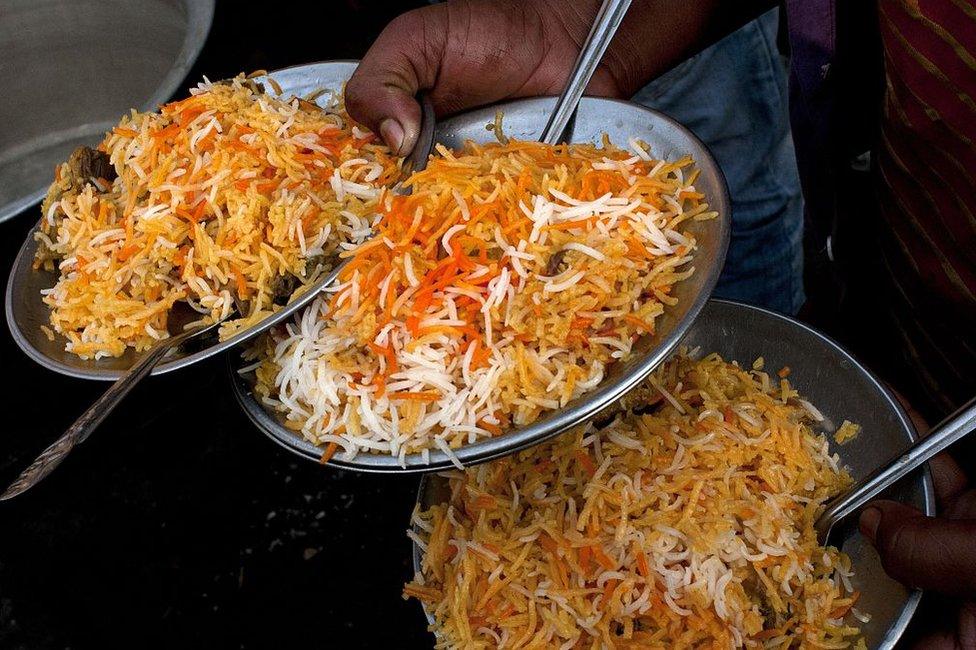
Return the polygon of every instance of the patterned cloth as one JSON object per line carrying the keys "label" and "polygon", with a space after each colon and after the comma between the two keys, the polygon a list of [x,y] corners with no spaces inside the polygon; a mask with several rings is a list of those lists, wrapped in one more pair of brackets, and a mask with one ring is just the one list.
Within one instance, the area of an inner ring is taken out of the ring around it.
{"label": "patterned cloth", "polygon": [[881,145],[878,150],[878,170],[883,227],[879,234],[884,262],[894,284],[890,297],[893,319],[904,353],[916,369],[921,388],[944,412],[976,393],[976,152],[972,147],[976,137],[976,6],[966,0],[923,0],[919,2],[887,0],[879,3],[881,34],[885,45],[887,82]]}
{"label": "patterned cloth", "polygon": [[[859,234],[845,244],[852,262],[848,270],[867,278],[855,300],[861,303],[860,325],[888,357],[890,376],[930,417],[938,417],[976,393],[976,181],[976,7],[971,0],[881,0],[877,3],[836,3],[832,0],[790,0],[787,4],[793,60],[791,83],[793,126],[812,232],[822,240],[836,228]],[[852,171],[863,164],[870,148],[874,173],[860,176]],[[873,70],[875,57],[884,68]]]}

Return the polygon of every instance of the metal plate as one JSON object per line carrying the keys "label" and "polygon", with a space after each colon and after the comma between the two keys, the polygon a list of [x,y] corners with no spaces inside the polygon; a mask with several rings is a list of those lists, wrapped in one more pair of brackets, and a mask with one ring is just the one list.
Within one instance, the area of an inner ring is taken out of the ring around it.
{"label": "metal plate", "polygon": [[[802,323],[774,313],[738,303],[714,300],[709,302],[682,342],[682,346],[700,347],[702,354],[717,352],[727,360],[734,360],[749,368],[757,357],[763,356],[767,369],[792,368],[790,380],[800,392],[824,414],[823,430],[828,433],[832,451],[837,453],[856,479],[862,477],[911,444],[916,438],[915,430],[900,405],[869,371],[833,341]],[[887,575],[875,550],[856,530],[853,521],[836,528],[831,540],[850,556],[855,574],[853,584],[861,593],[857,607],[873,617],[861,626],[868,648],[893,649],[915,611],[922,592],[910,590]],[[883,496],[908,504],[932,516],[935,512],[934,490],[927,470],[915,474],[887,491]],[[423,508],[446,501],[450,495],[446,479],[430,474],[422,480],[418,501]],[[830,435],[846,418],[864,427],[857,437],[843,445],[836,445]],[[413,545],[414,570],[419,572],[421,556],[419,548]]]}
{"label": "metal plate", "polygon": [[[7,286],[5,301],[6,318],[13,338],[21,349],[36,362],[53,371],[77,378],[110,381],[118,379],[135,361],[137,354],[130,348],[120,357],[95,360],[83,360],[65,351],[65,338],[58,335],[51,342],[39,328],[49,323],[49,310],[42,300],[40,290],[52,287],[57,281],[58,273],[32,270],[32,264],[37,248],[32,231],[23,245],[15,261]],[[353,61],[339,61],[286,69],[271,74],[281,87],[285,95],[305,96],[320,88],[340,89],[358,65]],[[280,312],[222,342],[213,339],[195,348],[190,347],[172,352],[166,361],[155,368],[152,374],[157,375],[182,368],[227,350],[248,340],[274,324],[288,318],[287,314]],[[321,97],[320,102],[326,102],[328,97]]]}
{"label": "metal plate", "polygon": [[[652,155],[671,159],[691,153],[701,171],[697,186],[720,216],[716,220],[689,225],[699,244],[694,263],[696,270],[692,277],[676,285],[674,294],[680,301],[658,320],[656,335],[643,337],[635,345],[631,361],[613,366],[599,388],[529,426],[498,437],[462,447],[456,454],[464,465],[471,465],[500,457],[537,443],[591,417],[639,383],[672,351],[706,302],[718,279],[728,246],[731,209],[724,177],[708,150],[691,132],[661,113],[630,102],[596,98],[583,98],[571,133],[572,141],[599,143],[606,132],[617,145],[625,146],[630,138],[639,138],[651,145]],[[512,137],[528,140],[538,139],[556,98],[530,98],[479,109],[443,120],[435,130],[435,141],[456,149],[469,139],[486,143],[495,137],[484,127],[494,120],[496,111],[503,111],[505,133]],[[284,426],[278,414],[267,410],[254,398],[248,381],[232,371],[236,396],[252,422],[275,441],[296,454],[317,462],[323,451]],[[374,472],[425,472],[451,467],[451,460],[440,450],[430,450],[430,463],[424,463],[420,454],[407,455],[404,467],[389,455],[361,453],[351,462],[334,457],[328,464],[347,469]],[[305,66],[305,73],[317,79],[324,75],[320,65]],[[283,79],[295,82],[301,69],[295,68]]]}
{"label": "metal plate", "polygon": [[4,99],[0,108],[0,222],[13,217],[42,198],[52,179],[54,168],[78,146],[98,143],[124,112],[133,107],[152,108],[168,99],[185,77],[206,39],[213,13],[214,0],[45,0],[5,0],[0,8],[0,78],[3,82]]}

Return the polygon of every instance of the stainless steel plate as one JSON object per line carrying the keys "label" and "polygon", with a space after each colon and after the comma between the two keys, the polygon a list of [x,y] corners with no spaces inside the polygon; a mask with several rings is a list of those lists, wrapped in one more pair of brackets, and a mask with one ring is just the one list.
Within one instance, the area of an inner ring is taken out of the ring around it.
{"label": "stainless steel plate", "polygon": [[0,7],[0,77],[5,95],[0,108],[0,222],[12,217],[42,198],[52,179],[55,165],[65,160],[75,147],[97,143],[125,111],[133,107],[151,108],[167,99],[182,81],[205,41],[213,13],[214,0],[45,0],[5,0]]}
{"label": "stainless steel plate", "polygon": [[[805,325],[787,317],[738,303],[714,300],[708,303],[681,343],[691,348],[700,347],[702,354],[714,352],[748,367],[761,355],[770,370],[788,366],[794,371],[789,378],[799,391],[825,415],[823,430],[830,434],[846,419],[862,424],[863,429],[859,436],[843,445],[836,445],[830,435],[831,450],[837,452],[856,480],[884,463],[897,451],[908,447],[917,435],[900,405],[869,371],[833,341]],[[908,589],[885,574],[876,551],[857,531],[852,521],[835,530],[833,541],[851,558],[855,574],[853,584],[861,593],[857,608],[872,615],[871,621],[860,625],[869,648],[892,649],[910,621],[922,593]],[[918,473],[889,490],[884,496],[913,506],[930,515],[935,513],[934,493],[928,471]],[[421,483],[418,501],[423,508],[446,501],[450,495],[446,479],[430,474]],[[419,548],[413,545],[414,569],[419,571],[421,556]]]}
{"label": "stainless steel plate", "polygon": [[[572,141],[599,143],[605,133],[618,145],[625,146],[630,138],[639,138],[651,145],[653,155],[670,159],[691,153],[701,171],[696,187],[704,193],[711,205],[720,215],[718,219],[689,226],[700,244],[695,259],[696,274],[677,285],[674,294],[680,301],[658,320],[656,335],[643,337],[635,346],[632,361],[614,366],[599,388],[528,427],[511,431],[497,438],[462,447],[456,454],[464,465],[471,465],[497,458],[542,441],[588,419],[639,383],[672,351],[706,302],[718,279],[728,246],[731,210],[724,176],[705,146],[686,129],[663,114],[629,102],[585,97],[581,102],[572,133]],[[443,120],[437,127],[435,141],[456,149],[469,139],[486,143],[495,137],[485,127],[495,119],[496,110],[504,112],[504,132],[513,138],[537,140],[556,98],[529,98],[472,111]],[[323,451],[285,427],[277,414],[265,409],[252,394],[248,378],[239,377],[234,371],[235,392],[244,410],[257,427],[287,449],[317,462]],[[403,467],[390,455],[361,453],[351,462],[334,457],[328,464],[344,468],[373,472],[425,472],[451,467],[450,459],[442,452],[431,450],[429,463],[424,463],[420,454],[408,455]],[[322,74],[320,64],[292,69],[290,79],[295,79],[302,70],[315,78]],[[230,366],[240,366],[233,359]]]}
{"label": "stainless steel plate", "polygon": [[[32,266],[37,247],[32,231],[23,245],[16,259],[8,282],[5,303],[6,318],[13,338],[26,354],[44,367],[59,373],[79,378],[98,380],[115,380],[133,364],[137,355],[130,349],[121,357],[87,361],[64,351],[66,340],[59,335],[51,342],[39,328],[49,322],[49,309],[41,300],[41,290],[52,287],[58,278],[55,272],[33,271]],[[281,70],[270,75],[279,83],[285,96],[304,96],[320,88],[340,89],[356,67],[356,62],[338,61]],[[156,375],[182,368],[227,350],[253,337],[261,331],[286,318],[286,314],[278,313],[222,342],[211,341],[198,349],[189,348],[174,352],[166,361],[155,368],[152,374]],[[325,103],[329,97],[322,97],[319,101]]]}

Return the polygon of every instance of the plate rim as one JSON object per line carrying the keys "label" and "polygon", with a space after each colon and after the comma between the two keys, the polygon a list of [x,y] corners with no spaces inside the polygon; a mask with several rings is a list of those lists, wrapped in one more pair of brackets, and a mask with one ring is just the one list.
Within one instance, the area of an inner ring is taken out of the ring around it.
{"label": "plate rim", "polygon": [[[848,361],[874,385],[894,412],[912,444],[918,440],[919,434],[907,412],[893,393],[874,372],[864,365],[833,338],[814,327],[797,319],[768,309],[729,299],[712,298],[708,301],[724,307],[742,308],[790,323],[821,339]],[[892,650],[897,644],[914,617],[924,592],[920,589],[911,589],[900,614],[887,630],[881,644],[877,646],[877,650]],[[934,487],[929,464],[925,463],[922,468],[911,475],[916,481],[920,480],[924,505],[923,513],[927,516],[934,516],[937,510]],[[407,529],[418,532],[417,527],[412,523],[413,514],[423,503],[429,482],[439,478],[436,473],[427,473],[421,476],[413,509],[407,522]],[[422,554],[416,542],[410,539],[412,566],[415,573],[421,571]],[[421,603],[422,610],[429,624],[433,625],[435,621],[428,608]]]}
{"label": "plate rim", "polygon": [[[588,419],[633,388],[674,351],[709,300],[721,274],[731,238],[731,200],[726,179],[711,150],[689,129],[664,113],[630,101],[596,97],[585,97],[586,102],[611,103],[639,109],[680,132],[700,147],[708,164],[715,170],[720,187],[719,197],[710,197],[710,203],[719,212],[716,246],[718,255],[703,282],[702,289],[689,303],[686,311],[673,331],[662,339],[657,346],[646,354],[634,372],[618,380],[610,397],[597,406],[585,401],[567,410],[557,410],[548,418],[500,437],[482,440],[454,451],[466,468],[496,459],[537,444],[569,429],[580,421]],[[228,368],[235,396],[250,421],[263,433],[280,445],[299,456],[320,463],[321,449],[282,426],[276,416],[263,407],[237,372],[235,352],[228,356]],[[456,467],[442,450],[430,449],[428,463],[424,463],[420,453],[408,454],[402,467],[392,455],[360,453],[353,461],[334,457],[323,464],[345,470],[387,474],[415,474],[435,472]],[[503,109],[508,106],[556,100],[554,96],[520,98],[496,105]],[[445,121],[484,109],[478,107],[445,119]]]}

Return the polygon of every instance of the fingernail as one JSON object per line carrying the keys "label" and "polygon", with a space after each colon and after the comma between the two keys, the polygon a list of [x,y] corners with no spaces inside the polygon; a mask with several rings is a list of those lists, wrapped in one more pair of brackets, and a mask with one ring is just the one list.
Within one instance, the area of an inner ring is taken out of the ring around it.
{"label": "fingernail", "polygon": [[400,153],[403,145],[404,137],[404,130],[398,121],[392,118],[387,118],[381,122],[379,130],[382,138],[395,153]]}
{"label": "fingernail", "polygon": [[874,545],[878,528],[881,521],[882,514],[879,508],[871,506],[865,509],[861,514],[859,520],[859,528],[861,533]]}

